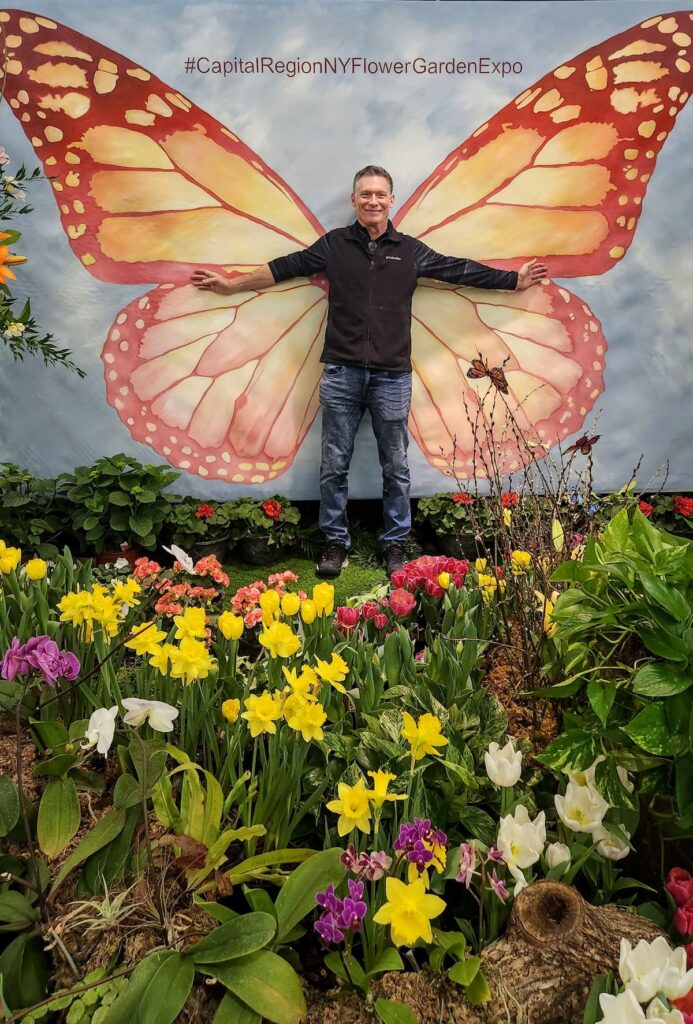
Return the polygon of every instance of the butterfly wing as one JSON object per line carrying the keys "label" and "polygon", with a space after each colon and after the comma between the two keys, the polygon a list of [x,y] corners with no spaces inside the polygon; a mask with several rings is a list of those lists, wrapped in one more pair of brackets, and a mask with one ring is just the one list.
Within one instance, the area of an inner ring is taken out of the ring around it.
{"label": "butterfly wing", "polygon": [[[654,17],[606,41],[558,67],[520,95],[442,161],[395,217],[396,226],[442,252],[514,269],[533,256],[545,259],[554,277],[604,273],[622,259],[632,239],[659,152],[688,98],[692,80],[690,57],[693,15],[688,11]],[[533,447],[551,445],[579,430],[602,389],[606,342],[598,320],[580,299],[556,285],[541,285],[515,295],[455,289],[435,289],[420,286],[414,297],[412,429],[432,465],[468,476],[472,467],[474,439],[461,396],[472,412],[493,399],[490,388],[470,390],[460,368],[481,350],[489,367],[507,362],[508,404]],[[497,409],[491,434],[507,468],[518,468],[522,453]]]}
{"label": "butterfly wing", "polygon": [[234,134],[145,69],[83,35],[42,16],[16,11],[1,13],[7,49],[5,96],[37,152],[51,181],[69,243],[84,266],[101,281],[161,283],[159,287],[124,308],[112,326],[102,354],[108,398],[135,439],[149,445],[182,470],[235,483],[260,483],[288,469],[317,411],[320,342],[327,308],[322,286],[301,281],[266,292],[223,298],[186,285],[191,271],[202,264],[234,274],[311,243],[323,232],[319,223],[292,190]]}
{"label": "butterfly wing", "polygon": [[488,369],[484,362],[480,359],[475,358],[471,360],[471,367],[467,372],[467,376],[472,379],[479,379],[488,376]]}

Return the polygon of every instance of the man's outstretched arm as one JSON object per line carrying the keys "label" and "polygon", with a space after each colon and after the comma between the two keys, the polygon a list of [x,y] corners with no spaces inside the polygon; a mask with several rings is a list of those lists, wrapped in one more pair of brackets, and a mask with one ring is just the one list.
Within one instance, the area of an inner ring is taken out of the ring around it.
{"label": "man's outstretched arm", "polygon": [[192,284],[203,290],[207,290],[224,295],[230,295],[241,292],[264,289],[272,285],[276,282],[267,263],[253,271],[233,278],[214,271],[203,269],[194,271],[190,279]]}
{"label": "man's outstretched arm", "polygon": [[433,250],[418,240],[415,255],[418,276],[476,288],[510,290],[523,290],[545,279],[548,273],[546,265],[534,259],[529,261],[522,266],[519,271],[503,271],[469,259],[445,256]]}
{"label": "man's outstretched arm", "polygon": [[230,295],[241,292],[264,289],[282,281],[297,277],[306,277],[323,272],[326,266],[329,253],[329,235],[324,235],[309,247],[271,261],[248,273],[231,278],[226,275],[214,271],[203,269],[194,271],[190,279],[192,284],[203,290],[209,290],[219,294]]}

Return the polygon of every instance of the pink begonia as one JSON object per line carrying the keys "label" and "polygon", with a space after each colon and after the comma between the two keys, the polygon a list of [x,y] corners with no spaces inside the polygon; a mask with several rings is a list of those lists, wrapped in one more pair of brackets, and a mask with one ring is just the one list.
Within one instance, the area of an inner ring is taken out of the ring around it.
{"label": "pink begonia", "polygon": [[244,617],[244,623],[247,628],[253,628],[258,622],[262,621],[263,613],[261,608],[254,608],[247,612]]}

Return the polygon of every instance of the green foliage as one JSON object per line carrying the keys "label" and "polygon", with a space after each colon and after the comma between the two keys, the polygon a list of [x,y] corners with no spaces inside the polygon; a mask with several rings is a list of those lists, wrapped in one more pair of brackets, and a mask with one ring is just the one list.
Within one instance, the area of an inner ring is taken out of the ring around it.
{"label": "green foliage", "polygon": [[[186,551],[197,542],[218,540],[229,537],[231,530],[233,503],[206,503],[194,498],[185,498],[171,506],[167,514],[166,533],[175,544],[180,546]],[[197,515],[197,511],[206,507],[214,509],[214,515]]]}
{"label": "green foliage", "polygon": [[435,495],[418,499],[414,520],[419,525],[429,527],[438,536],[458,536],[462,533],[474,532],[488,528],[491,524],[491,518],[484,499],[470,494],[454,493],[436,493]]}
{"label": "green foliage", "polygon": [[12,779],[4,775],[0,777],[0,837],[5,836],[12,830],[18,821],[20,812],[19,797],[16,786]]}
{"label": "green foliage", "polygon": [[42,557],[55,557],[58,552],[56,542],[64,529],[65,517],[64,501],[61,497],[56,479],[40,479],[13,463],[0,463],[0,537],[25,551],[37,554]]}
{"label": "green foliage", "polygon": [[281,549],[296,543],[300,532],[300,512],[288,499],[280,495],[275,495],[268,499],[237,498],[225,503],[225,509],[229,519],[232,543],[240,544],[247,541],[262,539],[271,547]]}

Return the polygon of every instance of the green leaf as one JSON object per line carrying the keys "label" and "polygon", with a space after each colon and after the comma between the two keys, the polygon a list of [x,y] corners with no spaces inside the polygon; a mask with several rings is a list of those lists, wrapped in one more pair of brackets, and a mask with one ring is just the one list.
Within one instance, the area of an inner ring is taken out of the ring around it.
{"label": "green leaf", "polygon": [[383,951],[367,974],[366,976],[369,980],[379,974],[394,971],[399,971],[404,970],[404,964],[398,951],[394,947],[389,947]]}
{"label": "green leaf", "polygon": [[611,805],[619,807],[626,807],[632,810],[638,810],[638,798],[636,794],[631,792],[625,787],[620,778],[618,772],[620,765],[620,758],[618,754],[609,753],[605,760],[597,765],[595,773],[596,788]]}
{"label": "green leaf", "polygon": [[669,664],[655,663],[649,663],[640,668],[633,679],[633,692],[652,697],[662,697],[671,696],[685,691],[693,685],[693,677],[683,674],[681,669]]}
{"label": "green leaf", "polygon": [[69,770],[79,764],[81,760],[79,755],[71,753],[62,753],[48,759],[40,764],[34,769],[33,773],[35,777],[57,777],[65,775]]}
{"label": "green leaf", "polygon": [[611,992],[613,988],[612,981],[612,976],[609,974],[599,974],[594,978],[585,1007],[583,1018],[583,1024],[595,1024],[603,1019],[603,1013],[600,1008],[599,997],[602,994]]}
{"label": "green leaf", "polygon": [[201,965],[199,970],[216,978],[239,999],[273,1024],[299,1024],[307,1009],[299,977],[290,965],[276,954],[266,950],[262,950],[239,959],[211,966]]}
{"label": "green leaf", "polygon": [[654,628],[647,628],[643,627],[636,631],[646,648],[655,655],[670,661],[687,661],[689,656],[688,645],[679,637],[660,627]]}
{"label": "green leaf", "polygon": [[215,1015],[213,1019],[213,1024],[262,1024],[262,1018],[258,1013],[242,1002],[228,991],[223,997],[218,1007]]}
{"label": "green leaf", "polygon": [[277,934],[277,943],[281,943],[285,937],[315,906],[315,894],[324,891],[329,884],[336,885],[344,878],[344,869],[340,861],[340,856],[343,851],[337,848],[332,848],[318,853],[298,866],[287,879],[277,897],[275,904],[278,925]]}
{"label": "green leaf", "polygon": [[7,945],[0,956],[0,975],[3,985],[3,1000],[12,1011],[41,1001],[45,996],[48,978],[48,961],[43,949],[43,941],[34,932],[25,932],[20,934]]}
{"label": "green leaf", "polygon": [[394,1000],[381,998],[376,1000],[374,1005],[376,1013],[382,1024],[419,1024],[419,1017],[408,1007],[404,1004]]}
{"label": "green leaf", "polygon": [[480,959],[477,955],[458,962],[451,967],[448,974],[451,980],[465,987],[469,986],[477,975],[480,967]]}
{"label": "green leaf", "polygon": [[585,770],[593,763],[601,749],[598,737],[585,731],[577,730],[568,730],[560,735],[545,748],[542,754],[537,757],[538,761],[559,771],[566,771],[577,772]]}
{"label": "green leaf", "polygon": [[129,526],[138,537],[144,537],[152,532],[153,528],[153,523],[151,518],[147,515],[143,513],[136,513],[130,515],[128,519]]}
{"label": "green leaf", "polygon": [[23,893],[11,889],[5,892],[0,893],[0,931],[20,930],[40,918],[37,908],[33,907],[27,898]]}
{"label": "green leaf", "polygon": [[121,507],[125,507],[129,506],[130,502],[128,495],[127,495],[121,491],[114,491],[109,493],[108,498],[109,502],[113,505]]}
{"label": "green leaf", "polygon": [[666,584],[649,571],[641,569],[639,575],[646,593],[671,615],[678,622],[686,621],[690,614],[690,607],[683,595],[670,584]]}
{"label": "green leaf", "polygon": [[480,807],[469,805],[461,808],[459,815],[461,825],[466,828],[471,836],[479,839],[489,847],[494,844],[498,828],[497,822],[485,811]]}
{"label": "green leaf", "polygon": [[673,732],[667,718],[664,706],[660,703],[652,703],[640,712],[628,725],[624,727],[624,731],[636,744],[649,753],[666,756],[675,756],[683,752],[685,745],[685,738],[682,733]]}
{"label": "green leaf", "polygon": [[19,819],[20,810],[18,793],[15,785],[11,778],[4,775],[0,777],[0,837],[6,836],[14,827]]}
{"label": "green leaf", "polygon": [[55,748],[67,742],[69,738],[68,731],[61,722],[49,721],[31,721],[31,727],[32,731],[36,736],[40,744],[43,748]]}
{"label": "green leaf", "polygon": [[49,895],[53,895],[72,870],[93,854],[105,846],[118,836],[124,826],[127,812],[123,809],[114,809],[106,814],[82,839],[66,860],[53,883]]}
{"label": "green leaf", "polygon": [[579,561],[571,559],[559,565],[550,576],[550,582],[569,582],[586,583],[590,578],[590,570]]}
{"label": "green leaf", "polygon": [[140,996],[137,1014],[138,1023],[147,1024],[151,1021],[155,1021],[159,1024],[173,1024],[186,1002],[191,990],[195,973],[195,964],[176,951],[167,950],[155,955],[158,961],[147,986]]}
{"label": "green leaf", "polygon": [[69,777],[50,780],[42,796],[39,807],[37,825],[37,837],[40,848],[50,861],[55,859],[63,850],[78,831],[81,818],[81,811],[75,783]]}
{"label": "green leaf", "polygon": [[605,729],[608,718],[615,699],[616,691],[615,686],[608,684],[603,684],[594,680],[587,685],[587,695],[591,706],[597,716],[600,720]]}
{"label": "green leaf", "polygon": [[214,964],[238,958],[255,952],[266,946],[273,939],[276,929],[276,923],[273,917],[263,912],[251,912],[227,922],[216,928],[197,943],[185,951],[185,956],[191,956],[195,964]]}
{"label": "green leaf", "polygon": [[491,993],[486,978],[480,969],[471,983],[466,989],[466,997],[472,1005],[480,1005],[491,1000]]}
{"label": "green leaf", "polygon": [[126,809],[142,802],[142,792],[139,784],[132,774],[125,772],[118,777],[113,792],[113,804],[116,809]]}

